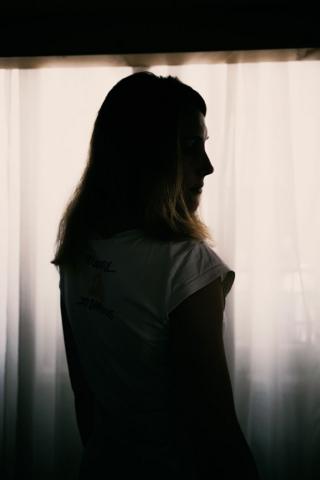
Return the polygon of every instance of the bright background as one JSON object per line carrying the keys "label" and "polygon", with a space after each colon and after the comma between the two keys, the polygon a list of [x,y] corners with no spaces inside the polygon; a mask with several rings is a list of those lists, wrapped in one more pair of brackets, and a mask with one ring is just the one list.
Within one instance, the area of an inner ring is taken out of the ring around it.
{"label": "bright background", "polygon": [[[217,252],[236,273],[235,283],[228,297],[225,313],[225,340],[237,411],[242,428],[254,455],[263,480],[312,480],[320,478],[320,122],[320,61],[257,61],[251,62],[154,66],[150,70],[156,74],[177,76],[202,94],[208,106],[206,121],[209,136],[207,152],[215,169],[215,173],[206,178],[199,212],[214,234]],[[64,349],[59,304],[58,272],[51,263],[58,224],[64,208],[86,164],[89,142],[96,114],[107,93],[117,81],[133,72],[131,67],[108,66],[44,67],[0,69],[0,416],[1,478],[10,479],[19,478],[74,479],[78,468],[81,452]]]}

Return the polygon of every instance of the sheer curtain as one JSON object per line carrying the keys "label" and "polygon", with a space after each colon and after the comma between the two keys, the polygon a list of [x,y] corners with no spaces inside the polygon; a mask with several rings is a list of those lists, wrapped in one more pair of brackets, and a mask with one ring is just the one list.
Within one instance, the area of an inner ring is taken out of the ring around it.
{"label": "sheer curtain", "polygon": [[[316,479],[320,477],[320,192],[320,90],[320,61],[243,61],[150,67],[150,72],[175,75],[198,90],[207,101],[208,153],[215,168],[214,174],[206,178],[200,212],[215,237],[216,250],[236,272],[236,281],[228,299],[225,315],[225,341],[239,420],[264,480]],[[120,79],[134,71],[129,67],[45,67],[39,68],[8,68],[0,70],[0,338],[0,415],[1,479],[25,478],[68,479],[75,478],[81,454],[81,446],[76,424],[64,350],[59,305],[58,273],[51,264],[58,223],[64,207],[84,168],[95,115],[109,89]]]}

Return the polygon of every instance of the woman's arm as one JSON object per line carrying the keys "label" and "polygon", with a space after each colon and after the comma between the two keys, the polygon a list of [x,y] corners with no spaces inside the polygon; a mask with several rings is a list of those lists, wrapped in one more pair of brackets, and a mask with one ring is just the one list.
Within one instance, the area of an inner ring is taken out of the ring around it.
{"label": "woman's arm", "polygon": [[169,315],[172,351],[176,376],[176,400],[181,416],[181,421],[189,435],[193,449],[199,479],[216,478],[220,480],[229,480],[235,478],[244,478],[248,480],[257,480],[259,477],[253,457],[238,422],[235,409],[231,384],[225,355],[223,339],[223,317],[224,299],[220,279],[218,279],[186,299]]}
{"label": "woman's arm", "polygon": [[60,297],[60,304],[62,321],[65,347],[69,373],[71,384],[74,394],[75,406],[77,423],[83,445],[85,446],[92,432],[94,419],[94,398],[85,380],[82,367],[79,358],[71,327],[69,322],[63,297],[61,292]]}

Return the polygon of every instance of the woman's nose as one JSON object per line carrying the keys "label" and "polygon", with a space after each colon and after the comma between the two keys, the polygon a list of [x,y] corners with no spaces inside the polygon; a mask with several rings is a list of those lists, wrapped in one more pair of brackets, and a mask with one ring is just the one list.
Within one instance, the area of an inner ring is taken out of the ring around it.
{"label": "woman's nose", "polygon": [[214,172],[214,168],[207,154],[205,152],[204,160],[204,164],[202,168],[204,175],[209,175],[213,173]]}

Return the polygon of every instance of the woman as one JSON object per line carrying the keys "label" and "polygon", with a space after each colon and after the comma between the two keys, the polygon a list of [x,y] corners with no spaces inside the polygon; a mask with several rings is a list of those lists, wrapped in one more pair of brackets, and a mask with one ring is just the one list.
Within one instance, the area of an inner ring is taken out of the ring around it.
{"label": "woman", "polygon": [[237,421],[223,344],[223,313],[226,297],[232,286],[235,276],[208,244],[212,239],[208,229],[197,214],[204,178],[215,171],[205,151],[207,132],[205,123],[206,103],[197,92],[174,77],[160,77],[148,72],[139,72],[122,79],[108,93],[97,115],[91,140],[88,164],[77,188],[60,222],[54,263],[60,270],[61,308],[66,351],[78,425],[84,448],[79,478],[125,479],[129,476],[142,479],[228,479],[243,475],[249,480],[258,478],[255,464]]}

